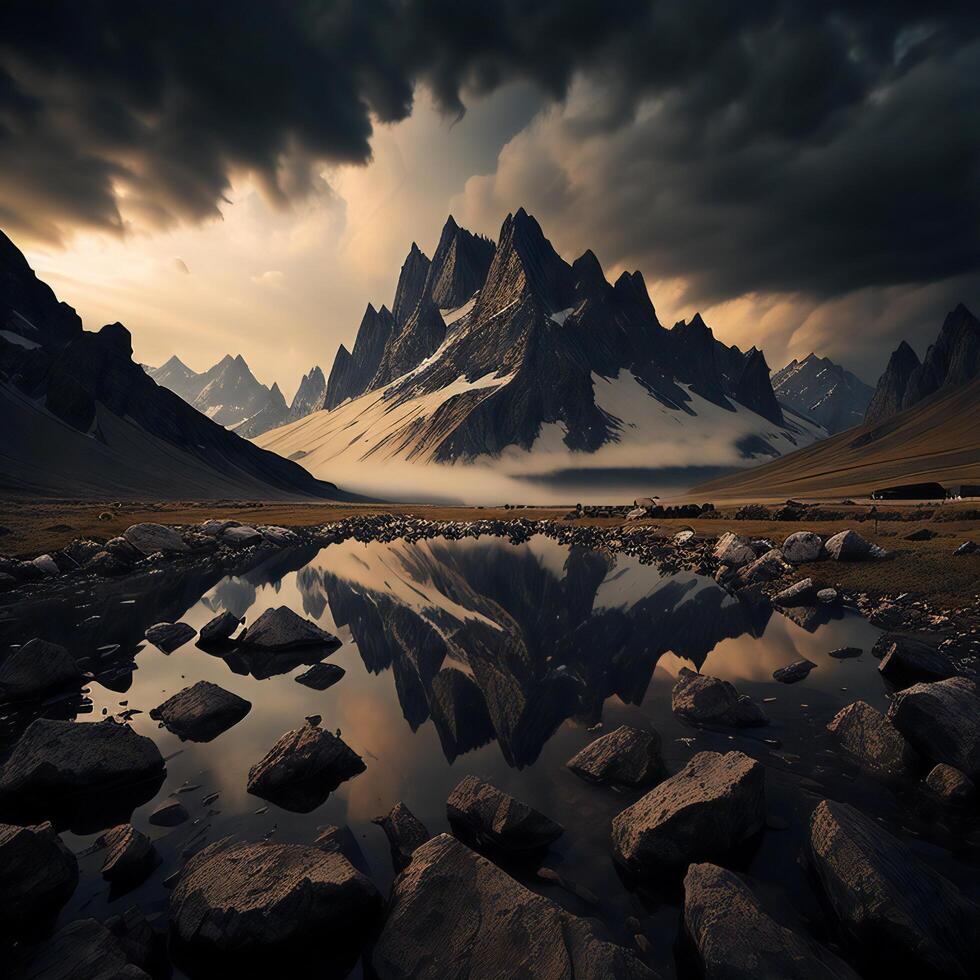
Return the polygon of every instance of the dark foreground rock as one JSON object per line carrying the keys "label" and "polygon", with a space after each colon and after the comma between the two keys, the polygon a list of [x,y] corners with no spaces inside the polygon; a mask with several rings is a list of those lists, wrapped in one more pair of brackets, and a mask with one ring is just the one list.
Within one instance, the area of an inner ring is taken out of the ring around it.
{"label": "dark foreground rock", "polygon": [[172,528],[163,525],[151,523],[142,523],[131,526],[124,532],[123,536],[127,542],[141,554],[147,556],[158,552],[165,553],[179,553],[188,551],[189,547],[178,532]]}
{"label": "dark foreground rock", "polygon": [[353,833],[348,826],[327,825],[316,837],[314,845],[326,851],[341,853],[356,868],[365,874],[370,875],[369,865],[365,856]]}
{"label": "dark foreground rock", "polygon": [[623,725],[606,735],[599,737],[579,751],[566,765],[572,772],[589,781],[604,784],[611,784],[639,788],[646,788],[666,778],[667,772],[661,753],[661,738],[655,731],[646,731]]}
{"label": "dark foreground rock", "polygon": [[200,629],[199,644],[204,645],[220,643],[230,639],[242,623],[242,619],[226,609],[214,617]]}
{"label": "dark foreground rock", "polygon": [[99,840],[106,850],[101,872],[104,879],[119,887],[130,887],[139,884],[147,877],[157,864],[157,856],[153,845],[149,838],[130,824],[123,824],[106,831]]}
{"label": "dark foreground rock", "polygon": [[399,801],[386,816],[376,818],[372,821],[381,827],[385,833],[390,845],[393,865],[396,871],[401,871],[410,863],[414,851],[432,837],[426,827],[409,809],[403,802]]}
{"label": "dark foreground rock", "polygon": [[58,911],[72,895],[78,882],[78,868],[75,856],[63,843],[50,822],[24,827],[0,823],[0,935],[17,936],[30,927],[42,924],[44,920]]}
{"label": "dark foreground rock", "polygon": [[858,975],[839,957],[810,938],[779,923],[765,911],[751,888],[737,875],[716,865],[703,863],[690,866],[684,880],[684,927],[694,946],[705,980],[758,980],[769,977],[784,980],[858,980]]}
{"label": "dark foreground rock", "polygon": [[198,742],[208,742],[234,725],[247,715],[251,708],[250,702],[210,682],[201,681],[179,692],[157,707],[150,711],[150,717],[163,723],[166,728],[183,739]]}
{"label": "dark foreground rock", "polygon": [[909,776],[921,767],[921,760],[903,736],[886,717],[864,701],[857,701],[840,710],[827,726],[842,752],[853,762],[865,771],[886,779],[901,779]]}
{"label": "dark foreground rock", "polygon": [[739,751],[725,753],[701,752],[694,756],[683,770],[660,784],[631,806],[620,812],[612,821],[612,843],[616,858],[628,870],[640,876],[666,869],[682,869],[692,862],[720,857],[747,841],[761,831],[765,823],[765,790],[764,769],[759,763]]}
{"label": "dark foreground rock", "polygon": [[881,657],[879,668],[880,673],[898,687],[905,687],[920,681],[934,681],[943,680],[953,676],[955,671],[949,660],[932,645],[912,637],[896,635],[886,643],[876,643],[875,650]]}
{"label": "dark foreground rock", "polygon": [[751,727],[769,724],[769,720],[761,706],[746,695],[740,695],[733,685],[718,678],[700,674],[682,666],[672,692],[672,710],[687,721],[699,725],[720,725],[732,727]]}
{"label": "dark foreground rock", "polygon": [[172,652],[192,639],[197,634],[194,628],[184,623],[172,623],[162,622],[149,627],[145,632],[145,638],[166,653]]}
{"label": "dark foreground rock", "polygon": [[171,796],[159,803],[149,815],[148,822],[155,826],[172,827],[180,825],[189,819],[189,812],[180,800]]}
{"label": "dark foreground rock", "polygon": [[81,685],[82,675],[74,660],[63,646],[35,638],[9,654],[0,667],[0,700],[17,700],[37,697],[46,692]]}
{"label": "dark foreground rock", "polygon": [[490,980],[494,978],[575,978],[579,980],[654,980],[655,974],[626,949],[603,940],[590,920],[571,915],[550,900],[529,891],[496,866],[445,833],[419,847],[406,871],[396,879],[384,927],[372,950],[371,965],[379,980]]}
{"label": "dark foreground rock", "polygon": [[310,723],[302,728],[286,732],[261,761],[250,769],[247,786],[248,792],[295,812],[308,812],[320,805],[338,785],[367,769],[362,759],[340,738]]}
{"label": "dark foreground rock", "polygon": [[78,795],[99,795],[123,789],[134,783],[149,783],[162,778],[164,764],[161,754],[152,740],[109,718],[97,723],[80,723],[39,718],[32,722],[16,745],[0,772],[0,806],[45,815],[64,801],[64,797]]}
{"label": "dark foreground rock", "polygon": [[303,844],[239,843],[223,840],[205,848],[187,862],[170,899],[171,932],[184,955],[227,966],[255,956],[260,963],[269,955],[296,956],[305,948],[316,949],[322,959],[327,959],[341,947],[347,947],[370,928],[381,909],[381,898],[371,881],[355,869],[342,854]]}
{"label": "dark foreground rock", "polygon": [[323,663],[316,663],[306,671],[296,676],[295,681],[316,690],[326,690],[345,676],[345,670],[338,665]]}
{"label": "dark foreground rock", "polygon": [[980,951],[980,907],[966,899],[951,883],[920,862],[907,846],[849,805],[825,800],[816,807],[810,821],[810,858],[825,895],[855,953],[875,963],[877,970],[895,969],[900,976],[971,977]]}
{"label": "dark foreground rock", "polygon": [[980,778],[980,686],[971,679],[959,677],[929,684],[919,683],[898,693],[889,708],[888,716],[894,725],[923,756],[935,763],[944,762],[962,771],[975,781]]}
{"label": "dark foreground rock", "polygon": [[103,924],[93,919],[79,919],[68,924],[32,951],[27,965],[21,974],[22,980],[149,980],[149,975],[132,962],[122,942]]}
{"label": "dark foreground rock", "polygon": [[775,670],[772,675],[774,679],[782,683],[789,684],[795,683],[806,678],[811,671],[816,667],[816,664],[806,659],[802,659],[798,661]]}
{"label": "dark foreground rock", "polygon": [[277,651],[316,646],[336,647],[340,645],[339,639],[285,606],[268,609],[245,630],[238,639],[239,643],[269,651]]}
{"label": "dark foreground rock", "polygon": [[463,778],[450,795],[446,803],[447,816],[456,834],[476,846],[511,855],[532,854],[541,851],[565,832],[561,826],[534,808],[514,798],[475,776],[470,775]]}

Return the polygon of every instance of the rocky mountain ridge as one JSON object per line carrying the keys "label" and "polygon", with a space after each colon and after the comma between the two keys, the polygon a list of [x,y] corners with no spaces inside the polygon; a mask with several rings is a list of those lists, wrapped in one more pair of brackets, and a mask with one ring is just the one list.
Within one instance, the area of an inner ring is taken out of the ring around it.
{"label": "rocky mountain ridge", "polygon": [[131,333],[120,323],[108,324],[96,332],[85,331],[78,315],[37,278],[21,252],[0,232],[0,396],[6,424],[0,434],[0,454],[5,460],[0,486],[6,492],[79,496],[209,499],[221,497],[268,499],[287,497],[347,498],[332,484],[314,479],[306,470],[235,435],[186,404],[178,395],[156,384],[132,358]]}
{"label": "rocky mountain ridge", "polygon": [[668,443],[674,429],[731,432],[729,457],[733,463],[759,455],[774,456],[823,434],[819,427],[781,409],[773,392],[764,355],[755,348],[745,352],[718,342],[700,314],[667,330],[660,324],[640,272],[624,273],[610,284],[591,250],[569,264],[554,250],[537,221],[522,208],[505,218],[495,246],[447,220],[432,262],[413,243],[401,271],[392,308],[367,308],[351,352],[341,345],[328,381],[324,412],[305,422],[302,438],[285,426],[260,441],[313,467],[329,458],[398,458],[413,461],[455,462],[551,448],[558,453],[590,453],[635,442],[650,450],[649,436]]}
{"label": "rocky mountain ridge", "polygon": [[980,322],[961,302],[946,317],[935,342],[929,348],[922,362],[909,344],[903,341],[891,356],[885,371],[879,380],[865,417],[865,422],[872,423],[882,422],[909,408],[938,391],[963,385],[980,376]]}
{"label": "rocky mountain ridge", "polygon": [[825,357],[820,357],[812,352],[801,360],[794,359],[772,375],[771,382],[777,400],[817,422],[833,434],[861,424],[874,390],[840,365]]}

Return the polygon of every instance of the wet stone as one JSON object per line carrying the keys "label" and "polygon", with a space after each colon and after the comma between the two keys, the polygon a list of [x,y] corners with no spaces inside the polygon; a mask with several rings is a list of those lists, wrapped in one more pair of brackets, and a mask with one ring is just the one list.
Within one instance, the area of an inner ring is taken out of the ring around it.
{"label": "wet stone", "polygon": [[166,653],[172,652],[192,639],[196,634],[196,629],[184,623],[170,623],[162,622],[149,627],[145,632],[145,638]]}
{"label": "wet stone", "polygon": [[316,690],[325,690],[342,679],[346,671],[338,665],[323,663],[316,663],[306,671],[296,676],[295,680],[299,683]]}
{"label": "wet stone", "polygon": [[265,650],[276,651],[318,646],[336,647],[340,645],[338,638],[319,627],[313,622],[302,617],[286,606],[268,609],[245,630],[238,639],[239,643]]}
{"label": "wet stone", "polygon": [[48,691],[81,685],[82,675],[74,660],[63,646],[36,637],[10,653],[0,667],[0,700],[16,700],[36,697]]}
{"label": "wet stone", "polygon": [[393,865],[396,872],[402,871],[409,864],[416,849],[433,837],[424,825],[409,809],[404,803],[399,801],[386,816],[376,818],[372,821],[381,827],[389,841]]}
{"label": "wet stone", "polygon": [[772,675],[774,679],[782,683],[791,684],[805,679],[808,675],[817,665],[811,661],[806,659],[802,659],[793,663],[780,668],[774,671]]}
{"label": "wet stone", "polygon": [[718,678],[696,673],[686,668],[681,668],[672,691],[672,711],[692,724],[737,727],[754,727],[768,724],[769,720],[761,706],[746,695],[740,695],[733,685]]}
{"label": "wet stone", "polygon": [[200,633],[199,643],[205,645],[229,640],[241,624],[242,620],[230,611],[226,610],[215,616],[201,628]]}
{"label": "wet stone", "polygon": [[840,710],[826,727],[842,751],[864,771],[889,779],[901,779],[907,777],[921,766],[921,760],[902,735],[885,716],[864,701],[857,701]]}
{"label": "wet stone", "polygon": [[208,742],[236,724],[252,710],[250,702],[208,681],[201,681],[179,692],[160,705],[150,711],[150,717],[163,722],[166,728],[183,739],[198,742]]}
{"label": "wet stone", "polygon": [[637,788],[646,788],[666,777],[667,773],[661,752],[661,738],[655,731],[645,731],[624,725],[606,735],[600,736],[580,751],[565,764],[571,771],[590,782],[619,785]]}

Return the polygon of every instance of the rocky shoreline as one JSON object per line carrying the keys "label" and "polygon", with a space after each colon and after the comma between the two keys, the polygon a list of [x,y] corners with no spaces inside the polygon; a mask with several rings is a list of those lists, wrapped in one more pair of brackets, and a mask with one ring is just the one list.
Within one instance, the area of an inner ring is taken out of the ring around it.
{"label": "rocky shoreline", "polygon": [[[610,942],[597,924],[528,889],[507,873],[513,862],[536,868],[571,815],[542,813],[485,781],[466,776],[445,802],[453,833],[434,836],[400,801],[379,822],[388,837],[397,877],[387,900],[360,869],[356,842],[339,827],[304,845],[218,841],[192,855],[172,884],[166,937],[135,908],[104,923],[82,918],[45,937],[44,927],[74,892],[79,870],[58,834],[87,813],[106,851],[102,875],[111,883],[137,879],[155,866],[153,847],[124,814],[156,793],[166,763],[151,739],[136,735],[121,718],[89,724],[39,719],[19,731],[0,769],[0,900],[6,942],[25,977],[64,977],[64,956],[83,957],[95,976],[164,977],[170,957],[195,977],[234,965],[239,972],[272,968],[283,954],[308,949],[325,962],[325,975],[345,976],[361,954],[377,978],[496,976],[654,977],[648,941],[638,928],[632,950]],[[690,571],[712,578],[747,609],[774,611],[811,631],[846,607],[885,630],[872,652],[894,696],[886,714],[856,700],[826,723],[842,763],[924,802],[960,831],[966,850],[977,848],[976,782],[980,777],[980,694],[976,623],[950,611],[844,591],[833,584],[835,562],[885,562],[888,555],[852,529],[825,536],[788,527],[779,542],[729,532],[709,537],[632,520],[613,528],[530,518],[439,521],[380,514],[296,529],[210,520],[187,528],[139,523],[110,541],[80,541],[29,561],[0,560],[6,592],[0,600],[0,640],[10,641],[19,626],[9,610],[65,600],[81,604],[87,595],[129,580],[189,576],[211,583],[291,551],[310,553],[343,542],[501,537],[517,545],[542,534],[561,544],[625,554],[667,573]],[[682,943],[703,976],[871,976],[912,963],[922,976],[969,976],[979,950],[980,907],[856,807],[823,798],[814,806],[801,856],[834,923],[833,935],[817,937],[770,905],[764,885],[730,869],[768,830],[766,768],[742,751],[699,751],[673,774],[664,763],[658,734],[624,727],[597,737],[566,765],[598,794],[622,785],[645,794],[617,814],[609,829],[609,850],[631,889],[670,879],[682,890]],[[298,813],[314,809],[332,788],[365,769],[359,754],[314,718],[280,738],[250,772],[248,792]],[[13,645],[0,664],[0,703],[36,702],[91,681],[93,664],[76,661],[63,646],[36,639]],[[766,730],[766,708],[720,679],[682,669],[672,694],[672,712],[695,730]],[[223,612],[201,629],[198,644],[236,644],[258,656],[333,640],[315,625],[282,606],[246,625]],[[152,710],[151,716],[182,737],[205,741],[246,715],[252,705],[212,684],[197,683]],[[179,621],[153,624],[146,635],[162,649],[183,645],[196,631]],[[120,798],[121,823],[93,813],[92,795]],[[775,679],[794,684],[814,666],[803,660]],[[557,873],[542,867],[539,876],[573,888]],[[160,821],[186,819],[186,813],[160,813]]]}

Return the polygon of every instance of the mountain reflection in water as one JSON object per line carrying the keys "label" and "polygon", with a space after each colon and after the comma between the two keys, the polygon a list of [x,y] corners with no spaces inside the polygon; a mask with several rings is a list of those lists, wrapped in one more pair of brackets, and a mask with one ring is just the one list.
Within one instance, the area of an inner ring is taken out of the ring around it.
{"label": "mountain reflection in water", "polygon": [[[23,642],[34,635],[65,644],[95,676],[86,696],[15,709],[2,718],[2,741],[9,746],[36,713],[88,721],[134,709],[131,726],[154,740],[167,761],[166,781],[156,794],[120,816],[151,836],[162,862],[148,880],[124,897],[111,896],[100,876],[101,854],[81,857],[82,879],[60,922],[86,915],[102,919],[134,904],[165,917],[169,893],[164,884],[198,848],[224,837],[310,842],[326,824],[349,825],[382,892],[393,875],[386,838],[370,821],[402,799],[434,834],[448,829],[444,801],[463,775],[477,774],[564,824],[567,832],[549,851],[548,862],[599,896],[597,908],[526,876],[521,880],[579,914],[597,915],[622,943],[632,940],[623,923],[638,907],[615,873],[609,850],[610,820],[639,795],[583,784],[563,763],[596,736],[588,729],[629,724],[659,731],[669,771],[678,771],[696,750],[739,748],[766,762],[770,809],[795,829],[765,836],[750,868],[795,893],[809,893],[796,861],[807,810],[796,771],[805,764],[810,791],[843,799],[878,789],[844,783],[838,768],[818,764],[829,748],[823,726],[839,708],[859,697],[884,710],[887,696],[871,656],[836,662],[828,651],[847,644],[869,650],[879,632],[857,615],[843,614],[809,632],[778,613],[759,614],[706,578],[690,573],[667,575],[626,555],[589,551],[537,537],[517,546],[500,538],[357,543],[288,550],[239,575],[167,567],[122,580],[93,583],[86,592],[22,605],[0,617],[0,644]],[[340,786],[311,814],[292,813],[246,793],[247,774],[285,731],[299,727],[314,714],[364,759],[367,769]],[[233,648],[204,651],[193,641],[167,655],[141,639],[148,625],[180,619],[198,630],[219,611],[229,610],[251,622],[268,607],[286,605],[341,637],[340,649],[270,654]],[[684,664],[730,680],[755,698],[770,696],[771,727],[755,733],[705,732],[687,727],[670,712],[670,689]],[[184,742],[149,718],[149,711],[181,689],[205,679],[252,702],[244,719],[208,743]],[[659,970],[669,977],[677,905],[645,911],[651,937],[665,936]],[[324,692],[296,683],[295,677],[324,657],[345,669],[345,677]],[[149,812],[174,792],[191,812],[191,820],[173,829],[150,826]],[[772,670],[802,657],[819,664],[804,682],[789,688],[772,681]],[[97,832],[89,820],[67,826],[65,838],[76,853],[90,847]],[[877,813],[889,806],[876,797]]]}

